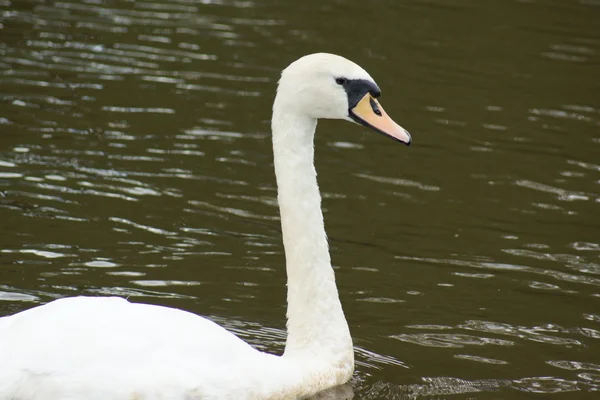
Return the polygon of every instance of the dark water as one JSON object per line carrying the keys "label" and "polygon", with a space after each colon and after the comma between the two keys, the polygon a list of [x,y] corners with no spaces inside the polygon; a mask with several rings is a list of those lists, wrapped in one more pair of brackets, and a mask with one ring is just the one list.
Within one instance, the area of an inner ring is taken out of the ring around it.
{"label": "dark water", "polygon": [[280,352],[284,345],[285,281],[269,132],[270,107],[279,70],[303,54],[322,50],[341,54],[363,65],[382,87],[385,110],[413,134],[414,145],[407,149],[363,128],[337,121],[320,122],[317,138],[317,162],[325,216],[342,299],[357,348],[357,368],[352,390],[359,399],[511,399],[530,398],[590,399],[600,395],[600,379],[600,4],[599,0],[445,1],[169,1],[0,1],[0,315],[10,314],[56,298],[80,294],[128,296],[135,301],[169,305],[210,316],[261,349]]}

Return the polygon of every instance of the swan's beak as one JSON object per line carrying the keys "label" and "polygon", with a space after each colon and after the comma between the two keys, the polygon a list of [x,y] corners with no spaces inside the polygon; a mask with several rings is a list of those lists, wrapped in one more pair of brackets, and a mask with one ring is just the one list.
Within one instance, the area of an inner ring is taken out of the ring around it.
{"label": "swan's beak", "polygon": [[411,136],[408,131],[407,131],[392,120],[387,114],[376,99],[372,97],[370,93],[367,93],[357,104],[357,105],[349,110],[350,116],[357,122],[373,129],[405,144],[410,146],[411,140]]}

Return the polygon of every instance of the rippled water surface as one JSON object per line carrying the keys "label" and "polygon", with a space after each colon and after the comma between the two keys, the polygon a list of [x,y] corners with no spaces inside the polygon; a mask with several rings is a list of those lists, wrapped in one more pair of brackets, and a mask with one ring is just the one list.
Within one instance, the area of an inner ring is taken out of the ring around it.
{"label": "rippled water surface", "polygon": [[448,1],[209,1],[0,0],[0,315],[10,314],[61,297],[81,294],[128,296],[131,300],[174,306],[209,316],[261,349],[280,353],[285,341],[285,277],[269,131],[270,108],[280,69],[303,54],[322,50],[341,54],[364,66],[382,87],[385,110],[413,134],[414,145],[409,149],[357,126],[337,121],[320,122],[316,140],[317,164],[327,227],[340,293],[356,344],[357,367],[353,383],[338,397],[369,399],[504,399],[537,398],[591,399],[600,393],[600,335],[600,2],[596,0]]}

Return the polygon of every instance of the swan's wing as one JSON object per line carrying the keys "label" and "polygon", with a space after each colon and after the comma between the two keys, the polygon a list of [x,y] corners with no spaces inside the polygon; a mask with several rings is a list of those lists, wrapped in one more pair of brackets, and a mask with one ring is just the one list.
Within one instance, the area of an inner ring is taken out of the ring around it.
{"label": "swan's wing", "polygon": [[163,357],[168,353],[180,360],[202,358],[210,361],[214,355],[221,361],[226,353],[243,354],[257,352],[252,347],[212,321],[188,312],[172,308],[143,304],[131,303],[124,299],[115,297],[75,297],[62,299],[4,318],[0,327],[0,357],[13,356],[8,358],[23,365],[51,365],[55,368],[62,365],[88,364],[92,360],[111,359],[113,364],[120,360],[133,366],[140,362]]}
{"label": "swan's wing", "polygon": [[237,337],[211,321],[188,312],[164,307],[131,303],[121,298],[110,298],[76,297],[58,300],[0,320],[0,393],[10,393],[10,385],[20,385],[20,381],[52,383],[61,386],[81,385],[95,388],[107,383],[116,387],[120,384],[124,386],[193,387],[200,381],[210,381],[209,376],[225,376],[239,365],[251,365],[254,358],[258,363],[266,357],[272,357],[259,352]]}

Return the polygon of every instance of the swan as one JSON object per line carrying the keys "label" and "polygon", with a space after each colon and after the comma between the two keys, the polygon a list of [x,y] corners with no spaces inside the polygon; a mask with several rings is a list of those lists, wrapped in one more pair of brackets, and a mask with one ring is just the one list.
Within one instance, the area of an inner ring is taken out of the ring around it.
{"label": "swan", "polygon": [[314,164],[314,135],[318,118],[345,120],[361,124],[409,145],[412,137],[388,116],[378,101],[380,89],[368,73],[358,65],[340,56],[322,53],[303,56],[283,70],[278,85],[272,113],[272,141],[287,273],[287,338],[284,355],[278,356],[259,351],[212,321],[179,309],[130,302],[119,297],[75,297],[59,299],[0,319],[0,398],[13,400],[98,399],[131,400],[186,399],[209,400],[294,399],[306,397],[349,381],[354,369],[353,343],[339,298],[329,254]]}

